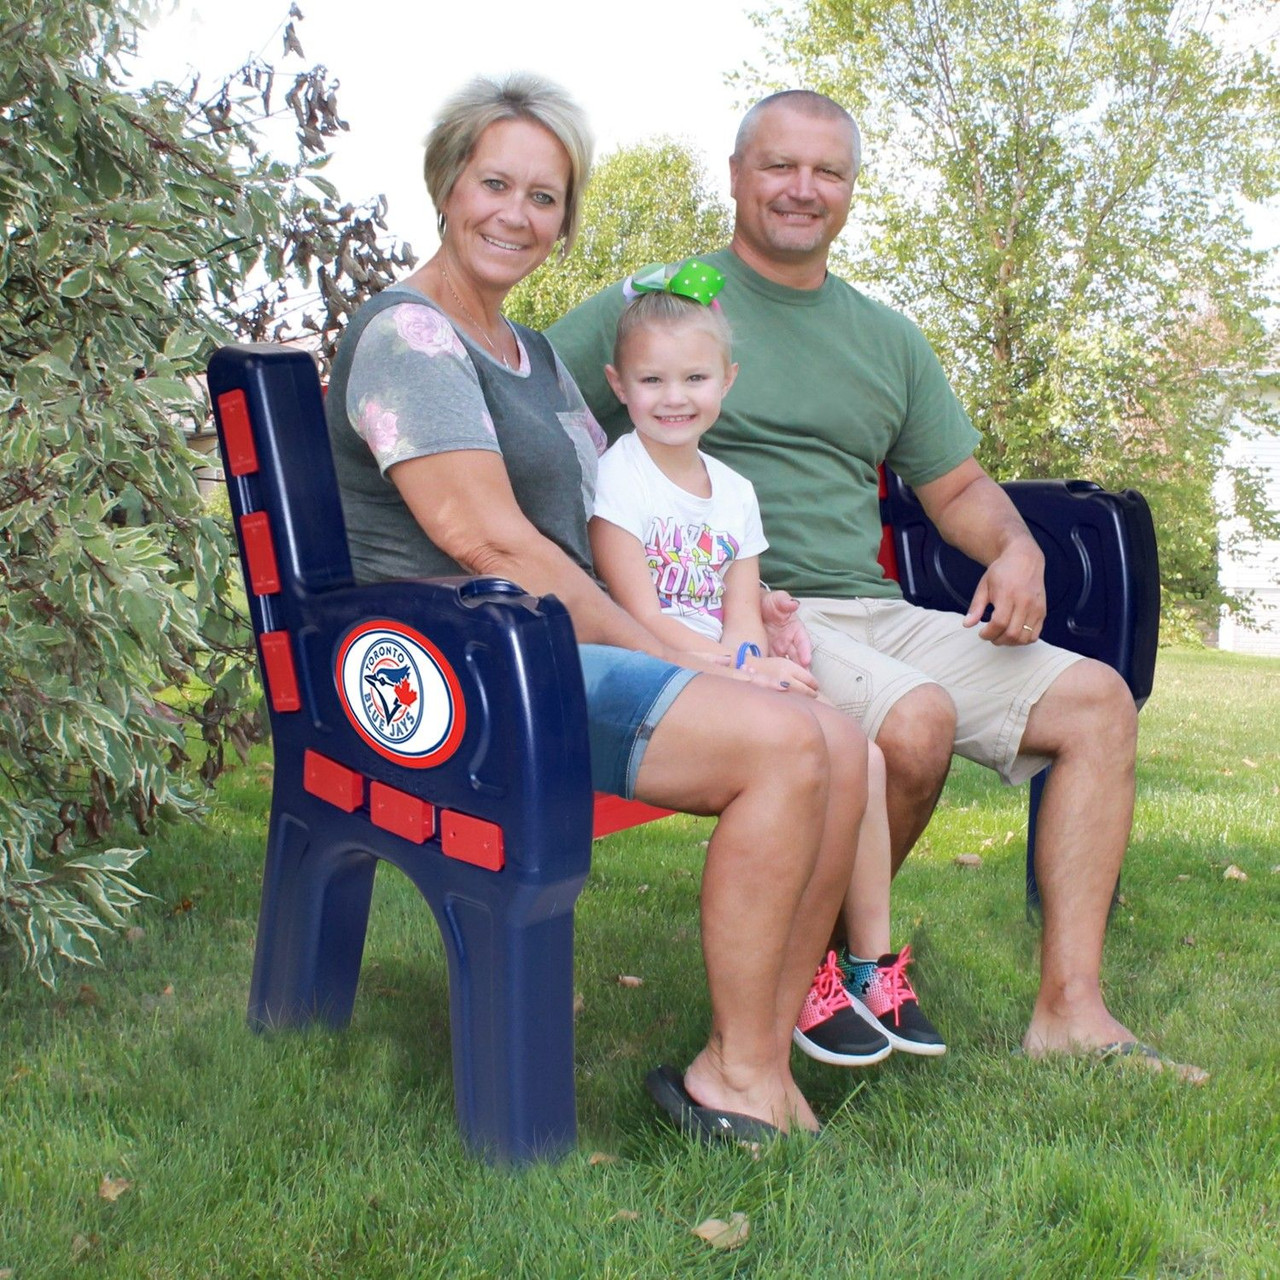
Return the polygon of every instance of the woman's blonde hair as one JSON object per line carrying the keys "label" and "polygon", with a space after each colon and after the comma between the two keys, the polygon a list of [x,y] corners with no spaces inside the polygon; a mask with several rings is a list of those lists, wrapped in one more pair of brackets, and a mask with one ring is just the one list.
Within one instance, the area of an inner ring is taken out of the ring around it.
{"label": "woman's blonde hair", "polygon": [[425,141],[424,176],[428,193],[438,212],[438,229],[443,238],[446,220],[442,209],[486,128],[499,121],[521,119],[543,126],[562,144],[570,160],[570,174],[560,235],[562,258],[570,251],[579,229],[582,195],[591,166],[593,142],[584,112],[557,84],[531,73],[515,72],[500,80],[479,75],[447,99]]}
{"label": "woman's blonde hair", "polygon": [[623,311],[618,318],[612,362],[615,368],[622,368],[624,344],[632,334],[646,327],[669,327],[695,322],[715,338],[721,348],[726,368],[732,363],[732,330],[722,310],[717,306],[704,305],[700,301],[677,294],[656,291],[639,294]]}

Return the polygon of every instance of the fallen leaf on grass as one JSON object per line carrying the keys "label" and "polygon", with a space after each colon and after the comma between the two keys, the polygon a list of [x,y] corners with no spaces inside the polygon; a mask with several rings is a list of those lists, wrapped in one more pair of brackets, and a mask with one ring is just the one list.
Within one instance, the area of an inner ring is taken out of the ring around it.
{"label": "fallen leaf on grass", "polygon": [[717,1219],[708,1219],[692,1229],[692,1233],[699,1237],[716,1249],[727,1250],[737,1249],[746,1243],[750,1234],[749,1222],[745,1213],[733,1212],[728,1222]]}
{"label": "fallen leaf on grass", "polygon": [[955,865],[964,868],[975,868],[982,866],[982,857],[978,854],[970,853],[956,855],[953,860]]}
{"label": "fallen leaf on grass", "polygon": [[572,1013],[575,1018],[585,1010],[586,1004],[585,999],[582,993],[575,991],[573,999],[572,1009]]}
{"label": "fallen leaf on grass", "polygon": [[1240,868],[1234,864],[1230,864],[1225,870],[1223,874],[1224,879],[1243,881],[1248,881],[1248,875]]}
{"label": "fallen leaf on grass", "polygon": [[1246,757],[1247,758],[1242,758],[1242,762],[1247,768],[1256,769],[1259,767],[1256,762]]}
{"label": "fallen leaf on grass", "polygon": [[1181,940],[1181,945],[1188,947],[1193,947],[1197,944],[1194,935],[1186,935]]}
{"label": "fallen leaf on grass", "polygon": [[640,1215],[637,1211],[623,1209],[617,1211],[610,1220],[635,1221],[639,1219]]}
{"label": "fallen leaf on grass", "polygon": [[121,1195],[130,1190],[133,1184],[130,1180],[119,1178],[113,1178],[108,1175],[104,1175],[98,1187],[98,1197],[112,1204],[119,1199]]}
{"label": "fallen leaf on grass", "polygon": [[637,988],[643,986],[644,982],[643,978],[634,975],[620,974],[616,980],[618,985],[629,988]]}
{"label": "fallen leaf on grass", "polygon": [[163,998],[170,998],[174,997],[175,992],[172,984],[168,984],[162,989],[161,996]]}
{"label": "fallen leaf on grass", "polygon": [[589,1156],[588,1161],[589,1166],[616,1164],[619,1160],[619,1156],[599,1151],[595,1151]]}
{"label": "fallen leaf on grass", "polygon": [[77,997],[78,1002],[82,1005],[89,1008],[95,1007],[99,1004],[100,1000],[99,994],[95,988],[89,984],[85,983],[79,986]]}
{"label": "fallen leaf on grass", "polygon": [[86,1255],[96,1249],[100,1242],[100,1237],[96,1234],[88,1236],[77,1234],[72,1238],[71,1249],[71,1257],[73,1262],[78,1262]]}
{"label": "fallen leaf on grass", "polygon": [[140,926],[132,926],[126,930],[124,936],[126,941],[130,943],[136,943],[142,940],[146,935],[145,929]]}
{"label": "fallen leaf on grass", "polygon": [[1188,874],[1180,874],[1175,877],[1178,882],[1185,882],[1190,880],[1191,876]]}

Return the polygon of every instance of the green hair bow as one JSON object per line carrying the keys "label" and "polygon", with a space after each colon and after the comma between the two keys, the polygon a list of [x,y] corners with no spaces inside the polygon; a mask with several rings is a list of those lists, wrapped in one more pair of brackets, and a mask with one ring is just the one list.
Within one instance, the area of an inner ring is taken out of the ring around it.
{"label": "green hair bow", "polygon": [[655,263],[647,265],[626,279],[623,286],[625,296],[632,300],[644,293],[667,292],[692,299],[704,305],[713,305],[715,297],[724,288],[725,278],[721,272],[695,258],[690,258],[680,263],[672,264]]}

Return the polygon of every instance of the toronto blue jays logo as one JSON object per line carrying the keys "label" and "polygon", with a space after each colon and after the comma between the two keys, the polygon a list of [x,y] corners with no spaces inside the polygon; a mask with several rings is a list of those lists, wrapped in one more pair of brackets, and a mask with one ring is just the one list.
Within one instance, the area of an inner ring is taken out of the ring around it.
{"label": "toronto blue jays logo", "polygon": [[370,620],[356,626],[340,643],[335,668],[335,682],[347,717],[360,736],[381,755],[413,768],[440,764],[457,750],[465,727],[465,712],[458,678],[438,648],[418,632],[390,620]]}
{"label": "toronto blue jays logo", "polygon": [[373,668],[363,672],[366,706],[372,719],[379,720],[387,736],[402,737],[409,733],[416,718],[415,706],[420,700],[414,668],[408,660],[396,666],[396,659],[405,657],[402,647],[391,642],[383,642],[370,651],[365,664]]}

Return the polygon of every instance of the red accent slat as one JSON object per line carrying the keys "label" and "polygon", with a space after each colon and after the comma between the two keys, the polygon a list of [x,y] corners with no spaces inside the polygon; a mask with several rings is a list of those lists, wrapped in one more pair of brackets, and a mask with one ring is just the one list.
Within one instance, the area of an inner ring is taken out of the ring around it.
{"label": "red accent slat", "polygon": [[637,800],[628,800],[604,793],[596,793],[593,816],[593,839],[669,816],[674,811],[653,806]]}
{"label": "red accent slat", "polygon": [[434,836],[435,827],[434,808],[430,803],[374,780],[370,788],[370,816],[372,823],[419,845]]}
{"label": "red accent slat", "polygon": [[232,475],[239,476],[256,472],[259,468],[246,398],[242,389],[222,393],[218,398],[218,405],[227,455],[225,461]]}
{"label": "red accent slat", "polygon": [[[877,559],[887,577],[895,582],[899,580],[899,570],[895,548],[893,542],[893,527],[887,522],[882,524],[882,534]],[[882,521],[887,510],[888,486],[885,464],[881,463],[877,469],[878,479],[878,495],[881,505]]]}
{"label": "red accent slat", "polygon": [[453,811],[441,810],[440,817],[441,849],[446,856],[467,862],[491,871],[500,871],[505,864],[502,828],[496,824]]}
{"label": "red accent slat", "polygon": [[899,581],[899,571],[893,539],[893,528],[889,525],[883,525],[879,552],[877,558],[887,577],[895,581]]}
{"label": "red accent slat", "polygon": [[268,516],[265,512],[255,512],[241,517],[240,524],[244,544],[251,590],[258,595],[277,594],[281,588],[280,578]]}
{"label": "red accent slat", "polygon": [[290,635],[287,631],[279,630],[261,634],[260,639],[265,677],[273,709],[278,712],[293,712],[302,708],[292,651]]}
{"label": "red accent slat", "polygon": [[349,813],[359,808],[363,801],[363,786],[364,780],[362,775],[318,753],[307,749],[304,758],[304,788],[308,793],[324,800]]}

